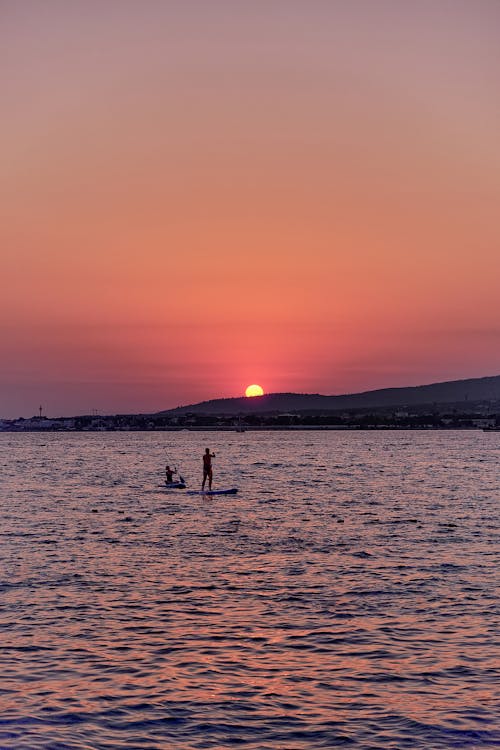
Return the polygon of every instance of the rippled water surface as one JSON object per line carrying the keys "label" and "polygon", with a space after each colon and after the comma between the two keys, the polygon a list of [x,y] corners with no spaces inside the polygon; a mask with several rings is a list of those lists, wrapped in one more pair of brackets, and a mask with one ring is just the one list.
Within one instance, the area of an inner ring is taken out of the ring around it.
{"label": "rippled water surface", "polygon": [[[0,749],[233,748],[291,750],[323,748],[499,748],[497,618],[499,554],[500,432],[367,432],[183,433],[1,434],[0,617]],[[177,464],[192,488],[200,485],[201,454],[207,444],[215,453],[215,486],[239,486],[239,495],[210,499],[162,489],[164,460]]]}

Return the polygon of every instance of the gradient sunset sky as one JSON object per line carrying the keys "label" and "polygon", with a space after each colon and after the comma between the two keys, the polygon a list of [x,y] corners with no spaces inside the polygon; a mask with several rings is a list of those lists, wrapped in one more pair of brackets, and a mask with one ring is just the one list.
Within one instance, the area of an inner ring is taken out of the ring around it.
{"label": "gradient sunset sky", "polygon": [[339,393],[500,373],[500,3],[496,0],[181,0],[105,0],[3,0],[0,5],[0,192],[1,293],[0,298],[0,417],[31,416],[41,403],[47,415],[153,411],[215,397],[241,395],[249,383],[260,383],[266,391]]}

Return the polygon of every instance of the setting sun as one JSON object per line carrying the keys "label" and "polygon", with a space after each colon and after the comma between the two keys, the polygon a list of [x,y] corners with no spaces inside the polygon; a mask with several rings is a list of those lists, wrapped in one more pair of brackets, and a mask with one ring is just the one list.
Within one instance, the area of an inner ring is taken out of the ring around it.
{"label": "setting sun", "polygon": [[254,384],[247,386],[245,393],[246,397],[252,397],[265,395],[263,389],[260,385]]}

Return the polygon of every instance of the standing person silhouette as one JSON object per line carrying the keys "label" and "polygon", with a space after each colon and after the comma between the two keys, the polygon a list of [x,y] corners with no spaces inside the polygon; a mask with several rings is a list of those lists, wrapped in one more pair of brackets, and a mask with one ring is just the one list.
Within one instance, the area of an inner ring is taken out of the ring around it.
{"label": "standing person silhouette", "polygon": [[206,447],[203,457],[203,475],[202,490],[204,492],[205,484],[208,477],[209,491],[211,491],[212,487],[213,474],[212,465],[212,458],[215,457],[215,453],[210,453],[210,449]]}

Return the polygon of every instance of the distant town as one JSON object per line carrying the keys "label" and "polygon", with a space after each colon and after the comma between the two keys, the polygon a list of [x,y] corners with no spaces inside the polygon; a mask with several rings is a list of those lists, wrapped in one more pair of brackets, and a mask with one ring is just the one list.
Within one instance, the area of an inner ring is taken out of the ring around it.
{"label": "distant town", "polygon": [[242,432],[249,430],[324,430],[449,429],[476,429],[500,430],[500,401],[487,401],[482,402],[452,405],[448,404],[437,404],[408,408],[351,410],[331,413],[315,412],[291,412],[232,414],[209,414],[196,412],[145,414],[112,415],[104,416],[96,414],[71,417],[50,418],[39,414],[30,418],[21,418],[10,420],[0,420],[0,431],[9,432],[48,431],[54,432],[123,431],[221,430]]}

